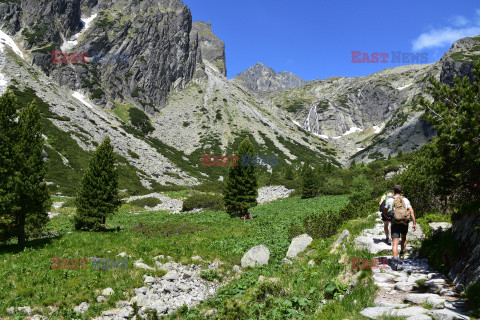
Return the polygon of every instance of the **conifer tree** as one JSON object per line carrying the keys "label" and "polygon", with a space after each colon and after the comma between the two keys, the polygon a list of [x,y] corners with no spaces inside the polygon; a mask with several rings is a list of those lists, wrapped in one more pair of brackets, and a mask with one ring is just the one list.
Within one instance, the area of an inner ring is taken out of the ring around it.
{"label": "conifer tree", "polygon": [[0,241],[6,241],[15,234],[15,211],[18,210],[18,195],[17,191],[18,181],[18,177],[16,170],[17,163],[15,154],[15,144],[18,140],[18,136],[19,132],[16,120],[17,116],[16,111],[17,110],[16,103],[13,93],[9,91],[0,98]]}
{"label": "conifer tree", "polygon": [[[228,168],[228,175],[226,179],[224,194],[224,200],[227,207],[227,212],[233,216],[243,216],[248,215],[248,209],[257,205],[258,187],[257,175],[255,171],[255,166],[250,165],[244,166],[240,164],[236,166],[232,165]],[[254,147],[248,138],[245,138],[241,143],[235,155],[241,159],[241,155],[249,155],[254,156]]]}
{"label": "conifer tree", "polygon": [[108,136],[97,149],[90,160],[89,166],[83,177],[81,185],[76,198],[77,212],[75,216],[75,228],[78,230],[99,230],[104,226],[106,219],[112,216],[121,204],[118,194],[118,173],[115,167],[115,158],[113,148],[110,142],[110,138]]}
{"label": "conifer tree", "polygon": [[292,165],[287,165],[285,168],[284,175],[284,179],[287,180],[293,180],[295,177],[292,167]]}
{"label": "conifer tree", "polygon": [[23,108],[20,113],[18,122],[19,126],[19,140],[17,144],[18,152],[18,160],[20,164],[18,168],[19,176],[18,200],[20,209],[16,213],[16,219],[18,243],[23,246],[25,242],[25,231],[27,227],[30,234],[34,234],[39,235],[42,227],[48,222],[48,210],[51,204],[49,193],[44,178],[47,168],[46,162],[44,162],[42,153],[44,140],[41,132],[40,117],[40,113],[34,101],[31,104]]}
{"label": "conifer tree", "polygon": [[46,170],[46,164],[43,160],[42,150],[43,146],[43,141],[40,124],[40,114],[34,102],[26,107],[19,113],[16,99],[12,92],[7,92],[0,100],[0,227],[0,241],[5,241],[13,236],[17,236],[19,246],[24,246],[27,235],[26,231],[40,233],[41,227],[48,221],[47,211],[51,203],[44,178]]}
{"label": "conifer tree", "polygon": [[302,181],[301,190],[302,196],[301,196],[303,199],[308,198],[312,198],[316,196],[318,192],[319,188],[317,177],[313,168],[312,168],[308,162],[306,162],[303,166],[302,170],[301,171]]}

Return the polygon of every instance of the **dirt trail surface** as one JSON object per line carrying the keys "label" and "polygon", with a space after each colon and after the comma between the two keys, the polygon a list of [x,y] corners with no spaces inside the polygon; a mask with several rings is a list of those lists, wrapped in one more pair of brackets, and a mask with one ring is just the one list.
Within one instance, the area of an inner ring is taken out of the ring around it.
{"label": "dirt trail surface", "polygon": [[[372,268],[375,284],[380,288],[375,299],[375,306],[364,309],[360,314],[371,319],[382,319],[387,316],[405,317],[409,320],[437,319],[435,320],[469,319],[468,312],[465,307],[465,303],[447,277],[431,268],[426,260],[412,254],[413,247],[409,244],[415,245],[425,237],[422,229],[417,224],[418,230],[413,232],[411,222],[407,236],[407,245],[404,259],[402,259],[397,271],[391,269],[391,247],[386,244],[382,220],[378,217],[376,226],[372,229],[364,230],[362,234],[354,240],[357,248],[361,248],[378,255],[368,267]],[[376,213],[380,218],[380,212]],[[362,261],[357,261],[361,265]]]}

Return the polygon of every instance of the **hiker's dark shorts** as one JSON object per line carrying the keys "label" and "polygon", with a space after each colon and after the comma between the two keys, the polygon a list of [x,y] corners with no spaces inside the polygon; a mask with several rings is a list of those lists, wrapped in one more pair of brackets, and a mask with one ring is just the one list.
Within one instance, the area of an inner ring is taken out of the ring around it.
{"label": "hiker's dark shorts", "polygon": [[406,236],[408,232],[408,223],[407,225],[399,224],[393,224],[392,222],[391,229],[391,238],[400,238],[400,234],[402,234]]}
{"label": "hiker's dark shorts", "polygon": [[383,214],[381,214],[381,217],[382,221],[385,221],[383,222],[387,221],[391,222],[393,217],[392,213],[391,212],[387,212],[387,216],[385,218]]}

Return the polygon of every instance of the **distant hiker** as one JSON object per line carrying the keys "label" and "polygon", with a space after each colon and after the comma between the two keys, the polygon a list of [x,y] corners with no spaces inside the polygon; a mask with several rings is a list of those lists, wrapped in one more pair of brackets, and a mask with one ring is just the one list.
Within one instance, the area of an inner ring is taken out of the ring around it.
{"label": "distant hiker", "polygon": [[403,258],[406,246],[406,236],[408,232],[408,225],[410,221],[410,216],[413,220],[413,231],[416,231],[416,221],[413,209],[408,199],[402,196],[402,188],[399,184],[394,187],[394,198],[387,199],[385,208],[383,212],[386,215],[388,211],[393,211],[393,218],[391,227],[392,243],[393,265],[392,270],[398,270],[398,243],[401,235],[401,245],[400,258]]}
{"label": "distant hiker", "polygon": [[386,237],[386,238],[385,242],[389,245],[391,244],[390,231],[390,223],[393,217],[393,212],[389,211],[385,214],[383,213],[386,205],[387,200],[392,198],[395,196],[394,195],[393,191],[389,190],[382,196],[380,202],[379,201],[380,209],[381,214],[382,212],[381,218],[384,224],[384,229]]}

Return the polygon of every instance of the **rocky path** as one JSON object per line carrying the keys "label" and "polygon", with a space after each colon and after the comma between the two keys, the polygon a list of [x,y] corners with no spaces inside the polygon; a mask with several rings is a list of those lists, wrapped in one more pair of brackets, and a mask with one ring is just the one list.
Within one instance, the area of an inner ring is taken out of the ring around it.
{"label": "rocky path", "polygon": [[424,239],[424,232],[418,224],[417,232],[412,232],[410,223],[405,256],[396,272],[390,267],[391,253],[391,246],[386,245],[382,221],[378,217],[376,226],[372,229],[364,230],[362,234],[354,240],[357,249],[365,249],[374,254],[379,254],[374,261],[378,261],[378,266],[372,266],[373,276],[376,285],[380,288],[375,299],[375,307],[365,308],[360,314],[371,319],[381,319],[387,316],[404,317],[409,320],[423,320],[434,319],[439,320],[462,319],[470,319],[464,306],[464,302],[445,276],[437,272],[430,267],[427,260],[414,255],[412,245],[417,245],[419,241]]}

